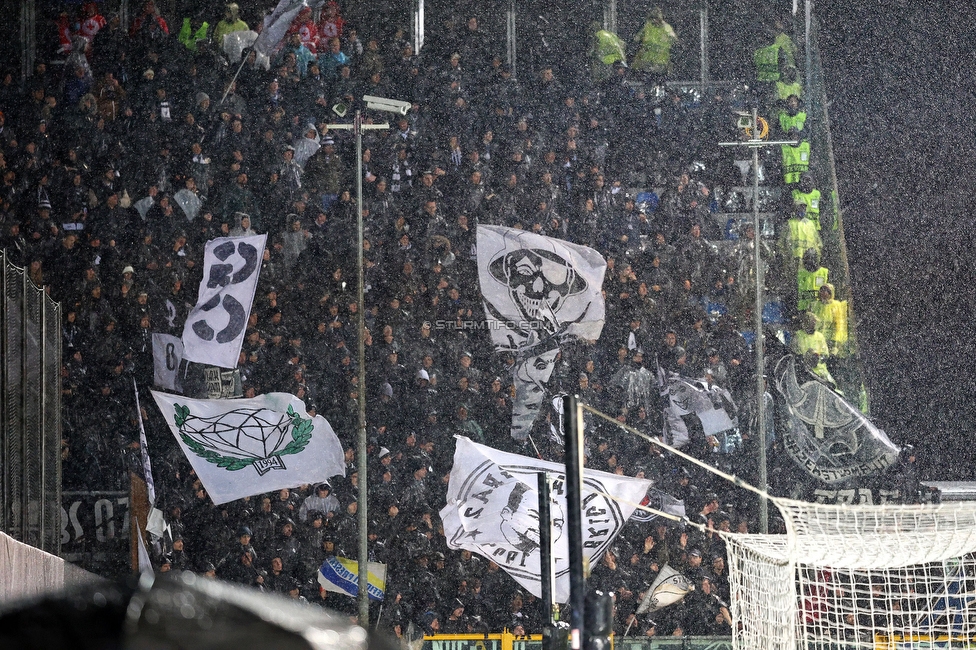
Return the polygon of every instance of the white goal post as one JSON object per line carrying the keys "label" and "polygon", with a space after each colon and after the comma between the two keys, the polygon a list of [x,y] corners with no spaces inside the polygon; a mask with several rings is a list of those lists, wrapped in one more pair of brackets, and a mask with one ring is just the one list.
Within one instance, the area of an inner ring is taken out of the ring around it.
{"label": "white goal post", "polygon": [[936,505],[874,506],[825,505],[772,498],[786,522],[786,535],[726,535],[732,592],[733,644],[736,650],[848,649],[906,650],[914,648],[976,648],[976,502],[959,502]]}
{"label": "white goal post", "polygon": [[[816,504],[774,497],[734,476],[729,475],[585,404],[581,408],[773,503],[782,514],[786,534],[772,535],[722,533],[728,553],[734,650],[916,650],[938,648],[976,650],[976,501],[938,504],[861,506]],[[664,518],[674,516],[643,506],[637,506]]]}

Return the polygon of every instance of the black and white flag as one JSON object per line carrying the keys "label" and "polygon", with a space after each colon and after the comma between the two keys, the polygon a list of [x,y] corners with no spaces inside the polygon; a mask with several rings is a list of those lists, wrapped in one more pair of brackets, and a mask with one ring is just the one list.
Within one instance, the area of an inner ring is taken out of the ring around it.
{"label": "black and white flag", "polygon": [[174,194],[173,199],[182,210],[187,220],[192,222],[198,215],[203,203],[199,196],[195,193],[185,188],[178,191]]}
{"label": "black and white flag", "polygon": [[154,369],[154,386],[171,392],[182,393],[182,386],[180,381],[179,372],[184,352],[182,339],[168,334],[154,333],[152,337]]}
{"label": "black and white flag", "polygon": [[703,380],[692,380],[681,376],[677,373],[665,370],[659,366],[658,371],[658,383],[661,396],[665,401],[663,438],[669,444],[679,449],[689,444],[690,438],[686,417],[695,417],[700,423],[705,436],[713,436],[738,429],[738,409],[729,391],[715,384],[710,384]]}
{"label": "black and white flag", "polygon": [[664,565],[660,570],[656,578],[646,593],[637,611],[637,615],[653,612],[681,601],[694,587],[685,576],[668,565]]}
{"label": "black and white flag", "polygon": [[[654,487],[650,487],[639,505],[661,512],[683,518],[686,516],[686,509],[684,501],[673,496],[664,491]],[[660,515],[644,510],[637,509],[632,516],[635,521],[646,522],[652,521]]]}
{"label": "black and white flag", "polygon": [[253,48],[258,52],[265,55],[270,55],[282,41],[293,20],[307,4],[304,0],[280,0],[273,11],[263,19],[263,29],[253,43]]}
{"label": "black and white flag", "polygon": [[[568,534],[564,534],[566,519],[565,465],[503,452],[475,443],[464,437],[456,437],[457,443],[448,489],[447,504],[440,512],[449,548],[467,549],[495,562],[531,593],[541,597],[541,564],[537,478],[540,472],[548,472],[554,485],[550,491],[553,550],[554,598],[559,602],[567,602],[569,595],[569,559]],[[611,544],[636,507],[622,502],[637,503],[646,493],[651,481],[585,469],[583,476],[582,506],[583,552],[586,559],[594,564]],[[624,502],[603,496],[609,495]]]}
{"label": "black and white flag", "polygon": [[243,237],[223,237],[212,240],[206,244],[203,275],[197,302],[187,318],[183,331],[184,359],[225,368],[236,368],[257,284],[267,235]]}
{"label": "black and white flag", "polygon": [[848,479],[868,477],[881,473],[897,461],[900,450],[889,438],[856,408],[824,383],[811,378],[801,385],[797,380],[794,357],[788,354],[777,362],[774,373],[776,385],[788,413],[787,424],[782,437],[784,447],[791,458],[812,476],[826,483],[837,483]]}
{"label": "black and white flag", "polygon": [[601,291],[606,267],[605,259],[593,249],[529,232],[496,226],[479,225],[477,231],[477,252],[480,283],[489,331],[496,350],[515,353],[517,360],[513,375],[516,390],[511,431],[514,438],[524,440],[528,435],[546,400],[546,390],[561,343],[573,339],[597,340],[602,332],[605,316],[605,306]]}

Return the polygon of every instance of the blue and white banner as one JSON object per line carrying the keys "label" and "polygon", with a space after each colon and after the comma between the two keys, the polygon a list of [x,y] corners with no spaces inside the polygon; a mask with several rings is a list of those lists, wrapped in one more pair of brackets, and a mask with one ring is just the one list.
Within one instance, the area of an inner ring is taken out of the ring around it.
{"label": "blue and white banner", "polygon": [[[358,576],[358,560],[332,556],[326,559],[320,568],[317,576],[319,584],[328,592],[341,593],[354,598],[358,596],[359,587]],[[374,562],[367,562],[367,592],[370,600],[380,601],[384,599],[386,583],[387,565]]]}
{"label": "blue and white banner", "polygon": [[257,286],[267,234],[243,237],[223,237],[212,240],[206,244],[203,274],[197,302],[187,318],[183,331],[184,359],[230,369],[236,368]]}

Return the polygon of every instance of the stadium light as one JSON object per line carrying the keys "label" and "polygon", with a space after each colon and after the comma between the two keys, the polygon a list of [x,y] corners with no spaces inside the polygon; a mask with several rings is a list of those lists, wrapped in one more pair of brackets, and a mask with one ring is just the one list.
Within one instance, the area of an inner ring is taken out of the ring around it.
{"label": "stadium light", "polygon": [[[768,479],[766,449],[766,433],[764,347],[762,313],[764,304],[763,293],[764,277],[761,258],[761,246],[762,230],[759,214],[759,167],[758,152],[761,147],[781,145],[785,144],[796,145],[796,141],[764,141],[760,132],[760,120],[756,107],[750,113],[740,113],[738,126],[748,133],[751,127],[750,139],[736,142],[720,142],[719,146],[728,147],[746,146],[752,150],[753,181],[753,218],[754,240],[753,272],[756,280],[756,290],[754,312],[757,395],[757,426],[759,477],[760,489],[765,492],[768,488]],[[768,534],[768,503],[766,497],[760,497],[760,533]]]}
{"label": "stadium light", "polygon": [[[355,135],[357,171],[356,176],[357,200],[357,273],[358,277],[357,294],[358,320],[357,324],[358,402],[358,436],[357,447],[358,495],[357,525],[359,534],[358,557],[358,609],[359,625],[369,630],[368,565],[368,544],[367,469],[366,398],[365,350],[364,343],[365,321],[364,286],[364,253],[363,193],[362,178],[363,174],[362,139],[362,130],[378,130],[389,129],[389,124],[363,124],[361,110],[357,109],[352,124],[327,124],[328,129],[352,130]],[[364,95],[363,100],[367,102],[367,108],[398,113],[404,116],[411,106],[409,102]],[[340,103],[335,106],[345,108]]]}

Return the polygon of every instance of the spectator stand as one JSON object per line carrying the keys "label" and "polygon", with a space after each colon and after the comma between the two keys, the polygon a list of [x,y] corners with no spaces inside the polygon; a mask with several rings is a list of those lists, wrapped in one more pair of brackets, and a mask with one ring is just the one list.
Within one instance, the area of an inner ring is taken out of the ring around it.
{"label": "spectator stand", "polygon": [[[61,77],[40,65],[24,87],[2,93],[0,220],[4,248],[63,308],[64,482],[71,490],[90,493],[128,489],[128,471],[141,472],[131,378],[143,389],[153,384],[151,333],[179,335],[201,279],[203,245],[215,236],[267,232],[269,244],[238,370],[243,395],[286,390],[329,419],[347,450],[347,479],[331,485],[328,511],[301,512],[313,485],[213,507],[154,409],[143,410],[160,502],[171,531],[150,546],[151,559],[159,568],[213,568],[220,577],[352,613],[348,597],[320,592],[313,576],[326,556],[352,557],[357,546],[355,457],[357,312],[352,289],[356,210],[352,141],[325,128],[337,103],[357,109],[364,94],[411,99],[414,107],[389,130],[364,137],[366,228],[366,363],[370,555],[390,565],[384,626],[422,625],[428,612],[457,598],[491,630],[504,629],[518,613],[536,633],[539,605],[489,562],[447,551],[437,520],[456,431],[501,449],[524,452],[511,438],[511,359],[493,352],[485,334],[473,247],[478,223],[521,227],[591,245],[612,261],[606,277],[607,321],[600,341],[567,346],[554,369],[551,390],[572,391],[644,432],[662,432],[661,407],[651,383],[658,363],[683,362],[690,379],[711,372],[747,411],[753,382],[748,336],[748,276],[735,264],[749,249],[728,224],[752,206],[739,169],[716,149],[735,130],[735,111],[749,102],[743,73],[734,84],[662,83],[617,67],[613,83],[594,84],[585,62],[588,22],[577,7],[559,7],[550,19],[572,27],[560,32],[540,24],[552,51],[564,38],[576,48],[554,62],[533,33],[530,62],[515,75],[506,67],[497,30],[479,40],[457,12],[453,26],[430,31],[419,57],[401,36],[348,11],[338,47],[343,57],[316,51],[314,65],[301,42],[282,46],[267,71],[247,60],[221,103],[235,68],[205,39],[191,52],[148,6],[141,29],[110,19],[91,44],[91,61],[79,51]],[[724,522],[735,529],[755,528],[755,503],[665,461],[653,446],[620,438],[595,425],[586,444],[590,467],[654,477],[699,513],[712,490]],[[712,539],[643,523],[626,532],[619,566],[600,569],[613,591],[639,593],[653,572],[651,554],[697,576],[692,557],[722,552]],[[771,279],[781,287],[797,281],[781,270],[774,238],[781,236],[786,215],[776,197],[779,162],[771,157],[759,201],[768,202],[772,235],[764,229],[758,245],[770,245]],[[773,485],[785,491],[804,482],[799,469],[774,447]],[[674,53],[676,78],[694,79],[700,60],[691,36]],[[755,470],[749,451],[702,454],[749,477]],[[753,55],[740,47],[711,60],[712,70],[750,69]],[[559,449],[547,443],[551,413],[545,413],[532,434],[545,456],[559,458]],[[185,190],[200,198],[198,215],[190,220],[175,196]],[[775,321],[787,330],[796,307],[785,292]],[[687,623],[678,607],[659,632],[670,635]],[[681,35],[689,32],[696,12],[684,12],[672,21]],[[247,4],[241,17],[254,26],[263,7]],[[319,146],[300,166],[289,147],[307,152]],[[165,7],[165,22],[174,27],[183,19]],[[97,512],[86,495],[77,507]]]}

